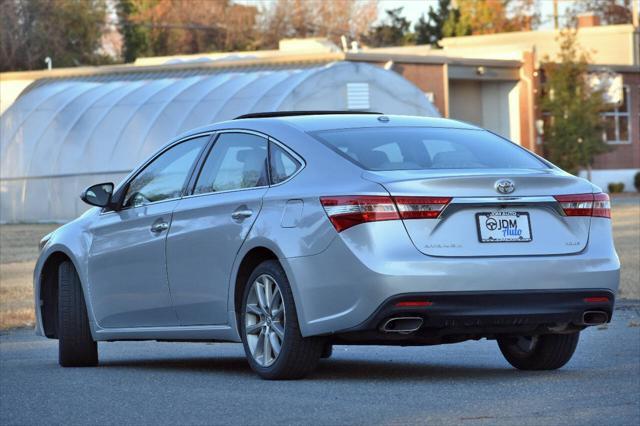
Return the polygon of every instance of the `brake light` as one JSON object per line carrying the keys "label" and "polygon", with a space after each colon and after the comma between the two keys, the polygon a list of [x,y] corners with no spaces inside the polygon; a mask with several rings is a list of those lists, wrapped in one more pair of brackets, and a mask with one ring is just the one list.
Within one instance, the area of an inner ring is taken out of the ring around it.
{"label": "brake light", "polygon": [[361,223],[378,221],[404,219],[437,219],[446,205],[451,201],[451,197],[411,197],[403,196],[399,197],[379,196],[337,196],[335,197],[321,197],[320,201],[335,229],[339,232]]}
{"label": "brake light", "polygon": [[596,194],[559,195],[554,197],[560,204],[566,216],[586,216],[610,218],[610,201],[608,195],[604,193],[600,193]]}

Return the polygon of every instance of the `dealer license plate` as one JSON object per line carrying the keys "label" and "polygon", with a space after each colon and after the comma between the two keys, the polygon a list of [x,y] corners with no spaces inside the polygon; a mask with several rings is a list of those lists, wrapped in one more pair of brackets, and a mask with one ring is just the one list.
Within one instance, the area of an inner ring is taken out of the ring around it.
{"label": "dealer license plate", "polygon": [[525,212],[507,211],[497,211],[493,212],[485,212],[477,213],[476,217],[479,241],[482,243],[505,242],[530,242],[532,237],[529,214]]}

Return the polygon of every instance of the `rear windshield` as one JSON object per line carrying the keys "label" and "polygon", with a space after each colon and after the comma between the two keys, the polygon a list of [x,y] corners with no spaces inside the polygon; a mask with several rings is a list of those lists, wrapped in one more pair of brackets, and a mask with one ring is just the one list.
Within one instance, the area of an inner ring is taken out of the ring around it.
{"label": "rear windshield", "polygon": [[540,169],[550,167],[521,147],[484,130],[422,127],[389,127],[387,128],[362,128],[318,131],[310,134],[365,169],[382,171],[399,170],[452,169],[517,168]]}

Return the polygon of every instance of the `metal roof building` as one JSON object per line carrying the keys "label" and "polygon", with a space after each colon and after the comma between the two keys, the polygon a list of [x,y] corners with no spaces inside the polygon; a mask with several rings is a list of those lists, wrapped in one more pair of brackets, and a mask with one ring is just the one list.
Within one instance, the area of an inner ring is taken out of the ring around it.
{"label": "metal roof building", "polygon": [[298,64],[231,61],[222,64],[145,67],[101,67],[99,72],[69,71],[69,75],[40,78],[33,81],[0,117],[0,222],[66,221],[76,217],[87,208],[77,197],[83,188],[95,182],[120,180],[135,166],[177,135],[191,128],[228,119],[249,112],[288,110],[380,110],[387,113],[435,116],[439,114],[420,89],[397,73],[363,62],[331,61]]}

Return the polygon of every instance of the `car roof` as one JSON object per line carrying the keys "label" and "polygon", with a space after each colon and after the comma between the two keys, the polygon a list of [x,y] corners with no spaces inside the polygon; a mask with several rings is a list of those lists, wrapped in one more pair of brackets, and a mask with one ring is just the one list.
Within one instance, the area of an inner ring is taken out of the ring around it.
{"label": "car roof", "polygon": [[357,128],[383,127],[424,127],[480,130],[482,128],[463,122],[445,118],[399,115],[391,115],[364,113],[338,113],[334,114],[323,112],[319,114],[308,113],[310,114],[253,116],[246,118],[239,118],[196,128],[182,134],[174,140],[190,136],[199,133],[225,129],[236,129],[241,128],[249,130],[262,131],[267,133],[270,127],[283,125],[304,132],[313,132],[325,130]]}
{"label": "car roof", "polygon": [[[249,119],[246,120],[259,125],[260,122],[271,121],[276,121],[288,124],[306,132],[311,132],[324,130],[337,129],[369,127],[401,127],[405,126],[471,129],[478,129],[478,127],[465,123],[459,121],[441,118],[398,115],[354,114],[323,114],[317,115],[296,115]],[[236,120],[236,125],[241,121],[245,121],[245,119]]]}

